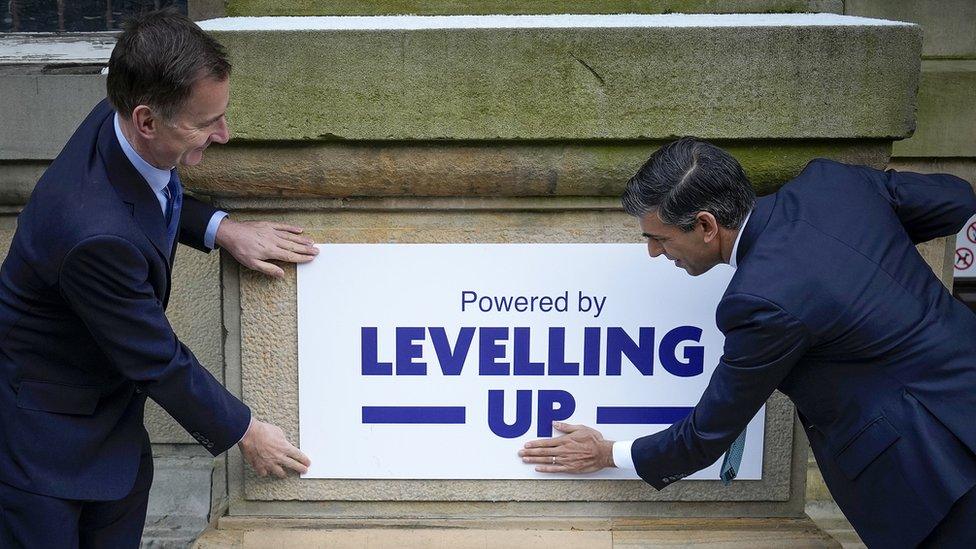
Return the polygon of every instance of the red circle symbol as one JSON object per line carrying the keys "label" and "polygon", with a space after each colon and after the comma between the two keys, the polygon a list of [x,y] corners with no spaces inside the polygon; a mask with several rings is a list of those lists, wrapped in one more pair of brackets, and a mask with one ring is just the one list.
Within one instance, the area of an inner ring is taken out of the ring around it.
{"label": "red circle symbol", "polygon": [[967,237],[970,242],[976,244],[976,222],[973,222],[968,226],[967,231]]}
{"label": "red circle symbol", "polygon": [[956,250],[955,261],[955,268],[958,270],[964,270],[973,265],[974,257],[973,251],[968,248],[963,247]]}

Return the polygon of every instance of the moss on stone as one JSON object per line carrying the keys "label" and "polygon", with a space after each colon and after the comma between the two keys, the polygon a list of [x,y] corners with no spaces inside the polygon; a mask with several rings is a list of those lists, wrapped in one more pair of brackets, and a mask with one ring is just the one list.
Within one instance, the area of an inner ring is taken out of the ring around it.
{"label": "moss on stone", "polygon": [[456,29],[412,31],[248,31],[212,33],[227,47],[235,66],[229,115],[240,138],[273,140],[383,140],[662,139],[673,135],[692,134],[714,139],[900,138],[914,127],[914,97],[918,80],[919,28],[909,26],[826,26],[818,27],[702,27],[680,28]]}

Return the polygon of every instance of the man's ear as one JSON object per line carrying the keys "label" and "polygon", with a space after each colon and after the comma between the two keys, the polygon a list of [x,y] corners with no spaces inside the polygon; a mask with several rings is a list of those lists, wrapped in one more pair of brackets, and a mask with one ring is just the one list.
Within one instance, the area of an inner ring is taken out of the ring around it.
{"label": "man's ear", "polygon": [[696,216],[696,225],[701,229],[704,243],[709,243],[715,240],[719,234],[719,225],[714,215],[706,211],[700,211]]}
{"label": "man's ear", "polygon": [[159,126],[161,122],[157,116],[153,112],[151,108],[145,105],[139,105],[133,109],[131,116],[131,120],[136,131],[142,138],[149,140],[155,138]]}

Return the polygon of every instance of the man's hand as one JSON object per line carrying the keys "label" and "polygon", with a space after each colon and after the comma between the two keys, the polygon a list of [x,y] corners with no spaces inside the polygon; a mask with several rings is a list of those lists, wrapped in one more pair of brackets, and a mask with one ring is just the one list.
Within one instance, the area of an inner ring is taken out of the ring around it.
{"label": "man's hand", "polygon": [[308,457],[286,439],[282,430],[277,426],[252,418],[251,422],[245,435],[238,444],[245,459],[258,475],[265,478],[269,473],[278,478],[286,478],[286,468],[302,474],[307,472],[310,461]]}
{"label": "man's hand", "polygon": [[615,467],[613,460],[613,442],[605,440],[600,432],[585,426],[554,422],[554,429],[568,434],[554,438],[540,439],[528,442],[519,453],[525,463],[540,464],[534,469],[539,472],[554,473],[584,473],[595,472],[608,467]]}
{"label": "man's hand", "polygon": [[293,263],[305,263],[311,261],[318,253],[318,249],[314,247],[314,241],[307,237],[301,236],[302,228],[290,225],[261,221],[249,221],[241,222],[225,217],[218,226],[215,241],[217,245],[226,250],[241,264],[249,268],[277,278],[284,278],[284,272],[281,268],[267,261],[275,260]]}

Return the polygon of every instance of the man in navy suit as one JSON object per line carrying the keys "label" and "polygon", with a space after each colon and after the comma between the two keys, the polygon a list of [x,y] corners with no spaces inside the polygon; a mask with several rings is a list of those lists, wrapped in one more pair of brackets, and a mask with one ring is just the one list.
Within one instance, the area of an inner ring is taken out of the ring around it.
{"label": "man in navy suit", "polygon": [[888,172],[817,159],[774,194],[757,199],[738,162],[726,152],[705,142],[685,137],[658,150],[629,182],[622,200],[627,212],[638,218],[651,257],[663,255],[695,277],[724,262],[737,269],[717,309],[717,325],[725,336],[724,354],[692,414],[663,431],[631,442],[611,442],[589,427],[559,424],[565,436],[530,442],[519,454],[543,472],[588,472],[611,466],[635,468],[642,479],[659,489],[718,460],[776,388],[792,398],[830,492],[867,545],[880,547],[927,546],[976,547],[976,315],[949,294],[916,250],[915,244],[955,234],[976,210],[976,198],[969,184],[954,176]]}
{"label": "man in navy suit", "polygon": [[0,547],[137,547],[142,533],[152,475],[151,447],[142,421],[145,399],[153,398],[215,456],[238,444],[247,462],[261,475],[306,471],[309,458],[288,442],[278,427],[260,421],[201,366],[190,350],[177,339],[165,316],[177,241],[207,252],[219,244],[245,266],[280,278],[284,271],[268,261],[306,262],[317,253],[298,227],[269,223],[239,223],[184,193],[174,166],[198,164],[209,143],[224,143],[230,138],[224,114],[227,106],[230,65],[221,46],[183,16],[165,10],[129,23],[110,56],[107,99],[94,108],[41,178],[18,220],[18,227],[0,273]]}

